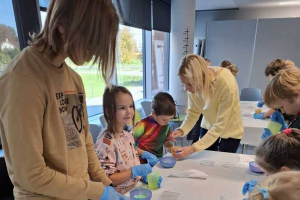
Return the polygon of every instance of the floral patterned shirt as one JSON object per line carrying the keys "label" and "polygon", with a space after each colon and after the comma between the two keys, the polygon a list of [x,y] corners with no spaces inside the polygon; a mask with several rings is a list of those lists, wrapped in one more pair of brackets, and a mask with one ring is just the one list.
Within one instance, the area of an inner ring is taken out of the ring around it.
{"label": "floral patterned shirt", "polygon": [[[95,147],[96,154],[101,163],[102,167],[108,176],[131,168],[132,167],[140,164],[138,153],[135,148],[135,142],[133,136],[128,132],[124,131],[120,134],[107,132],[103,132],[98,138]],[[115,186],[115,190],[122,194],[133,188],[139,179],[140,178],[132,178],[119,185]]]}

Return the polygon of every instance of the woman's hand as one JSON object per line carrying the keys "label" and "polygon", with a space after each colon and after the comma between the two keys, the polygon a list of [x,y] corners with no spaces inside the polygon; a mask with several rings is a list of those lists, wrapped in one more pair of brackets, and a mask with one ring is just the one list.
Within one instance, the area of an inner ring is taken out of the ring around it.
{"label": "woman's hand", "polygon": [[171,138],[170,138],[173,142],[174,140],[175,142],[177,137],[181,137],[183,135],[183,131],[179,129],[174,130],[171,134]]}
{"label": "woman's hand", "polygon": [[174,156],[177,160],[182,159],[186,157],[187,157],[195,152],[195,150],[193,146],[187,146],[185,147],[184,147],[177,149],[176,154],[175,152]]}

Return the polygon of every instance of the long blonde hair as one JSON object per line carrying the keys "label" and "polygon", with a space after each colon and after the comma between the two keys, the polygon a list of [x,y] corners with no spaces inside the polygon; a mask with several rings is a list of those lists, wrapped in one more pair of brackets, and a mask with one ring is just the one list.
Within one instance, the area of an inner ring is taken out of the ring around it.
{"label": "long blonde hair", "polygon": [[[298,171],[288,171],[286,172],[282,172],[268,176],[259,183],[257,185],[254,189],[249,195],[248,200],[265,200],[263,199],[270,200],[298,200],[300,196],[300,172]],[[263,196],[262,189],[266,192],[269,197],[268,198],[264,198]]]}
{"label": "long blonde hair", "polygon": [[196,90],[196,91],[200,91],[202,96],[205,101],[205,106],[206,104],[207,106],[210,101],[211,97],[210,96],[210,89],[212,85],[213,79],[215,78],[212,73],[210,73],[205,61],[203,58],[195,54],[191,54],[183,57],[181,61],[178,73],[178,75],[186,77],[190,80],[190,82]]}
{"label": "long blonde hair", "polygon": [[[116,45],[117,35],[119,27],[119,19],[115,8],[111,1],[112,0],[51,0],[51,1],[47,10],[47,15],[43,29],[38,33],[32,35],[32,44],[42,48],[43,52],[47,51],[51,57],[54,57],[60,53],[66,52],[69,56],[71,52],[75,52],[72,46],[76,40],[76,36],[79,34],[83,35],[84,41],[82,40],[83,48],[87,50],[85,54],[85,60],[93,59],[93,64],[98,63],[99,71],[102,71],[102,75],[106,82],[111,78],[115,67],[115,61],[116,55],[115,51]],[[64,37],[62,38],[58,30],[58,25],[62,23],[65,30]]]}
{"label": "long blonde hair", "polygon": [[292,100],[297,95],[300,90],[300,70],[294,66],[286,66],[286,69],[279,71],[278,73],[271,81],[268,85],[265,91],[264,96],[264,101],[267,106],[271,108],[276,108],[278,107],[277,102],[277,100],[286,100],[284,99],[290,100],[291,103],[293,103]]}

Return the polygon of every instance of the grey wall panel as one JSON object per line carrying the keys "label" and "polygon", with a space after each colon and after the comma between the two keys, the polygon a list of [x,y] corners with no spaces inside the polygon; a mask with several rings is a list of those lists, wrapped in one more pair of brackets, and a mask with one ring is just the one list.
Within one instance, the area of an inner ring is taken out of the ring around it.
{"label": "grey wall panel", "polygon": [[265,87],[269,83],[269,79],[265,76],[264,71],[267,64],[271,61],[277,58],[288,59],[294,61],[296,65],[300,65],[300,18],[288,18],[284,19],[263,19],[259,20],[258,25],[256,40],[251,78],[250,87],[258,87],[264,91]]}
{"label": "grey wall panel", "polygon": [[300,6],[281,6],[279,7],[268,7],[258,8],[260,7],[254,8],[243,8],[236,10],[227,10],[205,11],[196,11],[195,28],[195,41],[197,44],[198,39],[202,39],[206,38],[206,23],[209,21],[215,21],[236,20],[259,19],[281,18],[285,18],[300,17]]}
{"label": "grey wall panel", "polygon": [[224,60],[229,60],[233,64],[237,65],[239,69],[239,73],[237,76],[237,80],[240,90],[243,88],[249,87],[250,81],[251,67],[252,61],[256,27],[257,23],[257,20],[234,20],[230,21],[212,21],[208,22],[207,27],[207,37],[206,56],[211,60],[213,65],[217,66]]}

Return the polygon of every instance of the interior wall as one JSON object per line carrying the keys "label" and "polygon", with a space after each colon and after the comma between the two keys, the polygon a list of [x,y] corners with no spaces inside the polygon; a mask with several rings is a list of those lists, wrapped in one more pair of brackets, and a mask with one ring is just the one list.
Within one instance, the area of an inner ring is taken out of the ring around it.
{"label": "interior wall", "polygon": [[285,19],[262,19],[258,21],[258,25],[255,46],[253,63],[250,83],[250,87],[256,87],[261,88],[263,92],[265,88],[269,82],[269,80],[265,75],[264,70],[268,63],[273,60],[279,58],[292,60],[298,67],[300,64],[299,50],[300,46],[300,18],[287,18]]}
{"label": "interior wall", "polygon": [[206,55],[212,62],[213,66],[218,66],[224,60],[228,60],[239,67],[239,73],[236,78],[240,89],[242,88],[249,87],[250,83],[250,76],[252,67],[253,53],[257,20],[232,20],[228,21],[216,21],[208,22],[207,30],[206,51]]}
{"label": "interior wall", "polygon": [[[294,61],[296,65],[300,65],[300,60],[297,56],[300,42],[298,38],[300,34],[300,18],[293,17],[300,17],[300,7],[276,8],[254,9],[227,10],[221,11],[208,11],[196,12],[195,31],[195,45],[198,39],[207,38],[207,51],[206,57],[212,57],[212,61],[213,65],[218,65],[223,58],[231,61],[239,67],[240,73],[237,78],[240,89],[247,87],[257,87],[264,90],[269,80],[264,74],[264,69],[269,62],[277,58],[290,59]],[[220,40],[229,40],[227,33],[233,33],[234,37],[230,37],[230,45],[226,48],[228,52],[223,50],[223,53],[218,53],[224,42],[218,46],[214,45],[209,41],[218,35]],[[250,35],[256,31],[256,36],[250,46],[249,41],[249,34],[245,34],[244,30],[249,31]],[[257,25],[257,30],[247,21],[254,21],[248,19],[259,19]],[[216,26],[214,31],[209,30],[214,26]],[[253,60],[249,61],[250,53]],[[247,50],[249,55],[244,55]],[[242,45],[244,39],[245,46]],[[247,64],[242,64],[243,60]],[[253,52],[248,51],[252,48]],[[215,51],[215,56],[212,51]]]}
{"label": "interior wall", "polygon": [[299,5],[298,7],[292,6],[294,7],[289,7],[267,8],[252,8],[246,9],[230,10],[208,11],[196,11],[195,28],[195,38],[206,38],[206,22],[209,21],[237,20],[256,19],[260,19],[281,18],[285,18],[300,17],[300,9]]}

